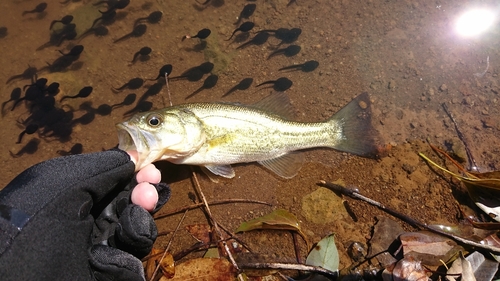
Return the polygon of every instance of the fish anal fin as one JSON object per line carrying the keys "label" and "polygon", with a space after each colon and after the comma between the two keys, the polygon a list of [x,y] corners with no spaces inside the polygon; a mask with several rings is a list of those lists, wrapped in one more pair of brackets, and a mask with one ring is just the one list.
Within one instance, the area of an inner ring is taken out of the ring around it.
{"label": "fish anal fin", "polygon": [[230,165],[205,165],[204,167],[209,171],[214,174],[220,176],[227,178],[233,178],[235,175],[235,173],[233,169]]}
{"label": "fish anal fin", "polygon": [[282,118],[291,120],[294,118],[295,114],[294,110],[291,104],[289,97],[283,92],[275,91],[269,95],[261,100],[253,104],[249,105],[251,107],[260,109],[268,113],[279,115]]}
{"label": "fish anal fin", "polygon": [[301,168],[304,162],[304,158],[300,152],[293,152],[286,154],[279,157],[258,162],[265,167],[281,177],[289,179],[295,176]]}

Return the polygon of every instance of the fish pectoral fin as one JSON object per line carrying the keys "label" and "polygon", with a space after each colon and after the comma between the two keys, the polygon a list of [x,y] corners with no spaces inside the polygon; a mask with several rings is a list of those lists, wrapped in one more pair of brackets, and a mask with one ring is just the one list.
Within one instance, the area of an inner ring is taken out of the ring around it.
{"label": "fish pectoral fin", "polygon": [[304,157],[300,153],[294,152],[289,153],[279,157],[257,162],[281,177],[289,179],[295,176],[301,168],[304,161]]}
{"label": "fish pectoral fin", "polygon": [[212,173],[226,178],[233,178],[235,175],[235,173],[233,169],[230,165],[205,165],[204,167]]}

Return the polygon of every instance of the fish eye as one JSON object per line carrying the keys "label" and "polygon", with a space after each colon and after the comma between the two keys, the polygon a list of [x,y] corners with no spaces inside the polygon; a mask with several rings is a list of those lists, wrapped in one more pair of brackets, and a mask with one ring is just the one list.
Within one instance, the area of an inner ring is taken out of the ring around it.
{"label": "fish eye", "polygon": [[150,115],[152,116],[149,116],[147,121],[150,126],[155,127],[159,126],[161,123],[161,118],[159,116],[155,115]]}

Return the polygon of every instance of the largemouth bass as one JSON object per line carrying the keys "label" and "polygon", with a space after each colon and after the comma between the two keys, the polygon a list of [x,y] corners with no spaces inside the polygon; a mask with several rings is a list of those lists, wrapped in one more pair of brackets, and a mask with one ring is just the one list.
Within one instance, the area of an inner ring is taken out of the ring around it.
{"label": "largemouth bass", "polygon": [[372,127],[370,101],[367,93],[361,94],[326,121],[312,123],[291,121],[286,117],[291,111],[290,103],[285,93],[277,92],[252,105],[246,105],[223,103],[189,103],[137,114],[127,121],[117,124],[119,143],[119,148],[123,150],[137,150],[138,156],[137,170],[157,160],[166,160],[176,164],[185,164],[202,166],[217,175],[228,178],[234,177],[235,173],[230,165],[237,163],[258,162],[281,177],[290,178],[296,175],[304,159],[294,151],[318,147],[326,147],[363,156],[372,156],[376,149],[374,138],[376,130]]}

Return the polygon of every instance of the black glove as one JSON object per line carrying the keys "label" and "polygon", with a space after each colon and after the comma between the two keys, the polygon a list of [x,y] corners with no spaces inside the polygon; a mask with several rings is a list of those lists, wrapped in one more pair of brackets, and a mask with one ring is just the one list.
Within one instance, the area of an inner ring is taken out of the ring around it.
{"label": "black glove", "polygon": [[[126,152],[116,149],[102,152],[62,157],[49,160],[36,165],[23,172],[0,192],[0,280],[144,280],[143,266],[139,259],[149,254],[157,235],[157,230],[151,215],[143,208],[130,202],[131,189],[137,184],[134,177],[134,164]],[[155,186],[159,194],[159,199],[155,211],[168,201],[171,193],[168,185],[160,183]]]}

